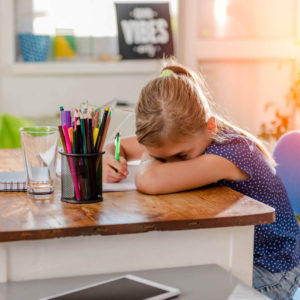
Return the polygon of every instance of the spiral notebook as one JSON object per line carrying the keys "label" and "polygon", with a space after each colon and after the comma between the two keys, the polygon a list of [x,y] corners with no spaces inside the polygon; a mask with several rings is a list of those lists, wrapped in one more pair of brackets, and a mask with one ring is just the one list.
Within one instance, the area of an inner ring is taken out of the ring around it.
{"label": "spiral notebook", "polygon": [[27,187],[26,178],[26,173],[24,172],[0,172],[0,191],[26,191],[26,185]]}

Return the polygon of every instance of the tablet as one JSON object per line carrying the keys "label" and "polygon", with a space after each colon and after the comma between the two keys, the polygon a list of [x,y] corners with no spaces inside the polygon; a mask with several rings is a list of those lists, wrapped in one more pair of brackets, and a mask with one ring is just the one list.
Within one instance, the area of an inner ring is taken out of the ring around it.
{"label": "tablet", "polygon": [[116,300],[143,300],[141,299],[153,300],[170,299],[180,294],[179,289],[168,286],[133,275],[127,275],[115,278],[87,286],[85,286],[56,295],[52,295],[46,298],[42,298],[41,300]]}

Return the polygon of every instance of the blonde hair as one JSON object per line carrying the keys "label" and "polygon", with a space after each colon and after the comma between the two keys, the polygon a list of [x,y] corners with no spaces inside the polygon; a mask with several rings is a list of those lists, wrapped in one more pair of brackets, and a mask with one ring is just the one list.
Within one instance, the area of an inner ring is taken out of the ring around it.
{"label": "blonde hair", "polygon": [[171,60],[166,63],[162,70],[170,70],[174,73],[162,77],[158,77],[151,81],[142,89],[136,109],[136,132],[137,140],[142,144],[146,146],[161,146],[166,138],[176,142],[203,130],[206,126],[208,120],[211,116],[215,116],[218,134],[213,138],[218,141],[223,141],[226,137],[221,133],[228,129],[233,130],[248,138],[253,141],[266,158],[275,166],[275,161],[262,143],[258,139],[248,132],[232,124],[211,111],[210,96],[205,81],[202,76],[198,75],[185,67]]}

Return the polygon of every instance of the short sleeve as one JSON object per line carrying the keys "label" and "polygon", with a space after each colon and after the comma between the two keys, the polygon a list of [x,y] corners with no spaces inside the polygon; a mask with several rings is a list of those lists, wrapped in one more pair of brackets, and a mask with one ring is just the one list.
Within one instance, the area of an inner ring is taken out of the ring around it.
{"label": "short sleeve", "polygon": [[246,138],[239,136],[230,139],[223,142],[216,142],[211,145],[206,149],[205,154],[212,154],[220,156],[225,158],[233,163],[240,169],[244,172],[250,176],[249,180],[253,175],[253,166],[254,162],[253,160],[254,156],[253,153],[256,147],[253,141],[249,140]]}

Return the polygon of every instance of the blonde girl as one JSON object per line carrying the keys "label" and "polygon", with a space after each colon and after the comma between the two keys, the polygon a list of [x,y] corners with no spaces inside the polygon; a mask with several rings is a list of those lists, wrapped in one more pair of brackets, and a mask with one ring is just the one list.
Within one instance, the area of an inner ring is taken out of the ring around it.
{"label": "blonde girl", "polygon": [[120,162],[114,161],[114,144],[108,144],[104,158],[104,180],[108,182],[118,182],[128,176],[127,161],[138,159],[143,159],[136,177],[136,186],[142,192],[150,194],[158,194],[169,193],[191,189],[214,183],[226,186],[275,208],[276,214],[276,223],[256,226],[255,231],[253,287],[273,299],[291,299],[300,281],[300,232],[284,187],[275,170],[275,163],[271,156],[264,147],[254,136],[227,122],[211,111],[207,89],[203,79],[190,70],[171,61],[163,69],[161,75],[150,82],[142,89],[136,109],[136,136],[122,139],[120,155]]}

